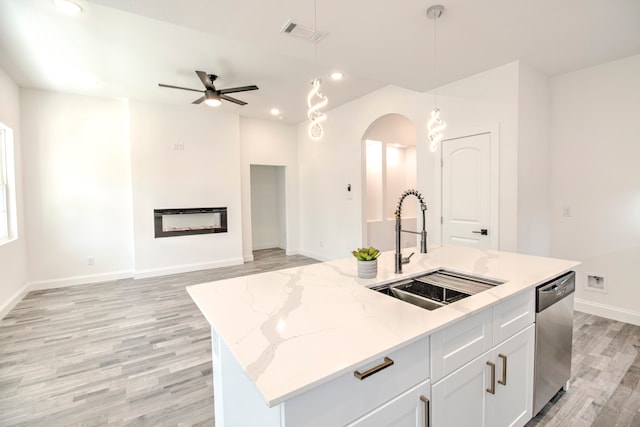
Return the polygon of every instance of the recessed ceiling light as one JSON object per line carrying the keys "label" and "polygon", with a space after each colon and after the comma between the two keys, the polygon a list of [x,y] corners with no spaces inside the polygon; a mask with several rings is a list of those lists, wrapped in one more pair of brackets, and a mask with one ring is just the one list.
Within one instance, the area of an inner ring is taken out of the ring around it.
{"label": "recessed ceiling light", "polygon": [[82,7],[78,4],[70,0],[53,0],[53,3],[56,8],[65,13],[71,15],[76,15],[82,12]]}
{"label": "recessed ceiling light", "polygon": [[278,116],[280,114],[280,110],[276,108],[272,108],[270,111],[271,115],[276,116]]}
{"label": "recessed ceiling light", "polygon": [[332,80],[340,80],[344,77],[344,73],[337,71],[332,73],[331,74],[330,76]]}

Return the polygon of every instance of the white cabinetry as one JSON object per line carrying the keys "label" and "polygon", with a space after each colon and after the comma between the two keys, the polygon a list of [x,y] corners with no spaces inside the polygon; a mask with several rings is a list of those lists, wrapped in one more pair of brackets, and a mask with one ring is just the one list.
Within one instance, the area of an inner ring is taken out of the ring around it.
{"label": "white cabinetry", "polygon": [[453,324],[431,335],[432,354],[431,361],[431,373],[430,380],[434,383],[467,363],[475,357],[492,348],[493,338],[492,313],[491,309],[486,309]]}
{"label": "white cabinetry", "polygon": [[[412,413],[424,418],[424,404],[419,396],[429,397],[429,336],[382,356],[365,362],[353,371],[349,371],[269,409],[255,385],[241,368],[224,343],[216,339],[215,331],[212,340],[214,347],[214,366],[216,426],[220,426],[305,427],[344,425],[358,419],[358,426],[384,426],[384,420],[391,420],[389,425],[396,425],[394,419],[399,422],[408,420]],[[411,426],[425,426],[415,422]],[[363,375],[357,378],[355,371]]]}
{"label": "white cabinetry", "polygon": [[488,379],[486,362],[491,355],[487,352],[468,363],[432,386],[432,416],[433,426],[468,426],[487,425],[484,422],[486,410]]}
{"label": "white cabinetry", "polygon": [[495,394],[488,394],[487,419],[487,426],[522,426],[532,417],[534,353],[535,345],[535,325],[530,325],[524,330],[505,341],[494,349],[491,359],[495,365],[495,384],[493,384]]}
{"label": "white cabinetry", "polygon": [[[283,404],[283,415],[286,421],[286,426],[315,426],[322,427],[346,424],[382,406],[429,378],[429,337],[423,339],[359,366],[356,370],[364,375],[367,371],[376,372],[359,380],[351,371],[289,400]],[[380,367],[384,366],[390,361],[394,361],[392,365],[376,371]],[[398,406],[391,405],[385,412],[389,413]]]}
{"label": "white cabinetry", "polygon": [[[432,386],[432,419],[434,427],[445,426],[484,426],[491,427],[523,425],[531,418],[534,340],[535,336],[534,324],[522,331],[495,348],[481,355]],[[494,363],[493,369],[489,363]]]}
{"label": "white cabinetry", "polygon": [[430,383],[428,380],[415,387],[348,425],[348,427],[429,427],[430,397]]}
{"label": "white cabinetry", "polygon": [[[494,427],[524,425],[531,417],[532,405],[534,346],[535,336],[534,323],[534,295],[532,291],[515,296],[493,307],[454,324],[432,335],[432,419],[434,427],[447,426],[489,426]],[[487,318],[492,321],[487,325]]]}

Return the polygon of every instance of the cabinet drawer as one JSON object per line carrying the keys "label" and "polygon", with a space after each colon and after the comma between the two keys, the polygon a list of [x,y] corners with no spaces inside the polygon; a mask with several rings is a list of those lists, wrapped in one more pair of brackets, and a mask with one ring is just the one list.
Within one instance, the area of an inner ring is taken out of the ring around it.
{"label": "cabinet drawer", "polygon": [[432,356],[431,365],[431,381],[435,382],[452,372],[486,351],[492,347],[492,309],[487,309],[455,323],[431,335]]}
{"label": "cabinet drawer", "polygon": [[[317,387],[284,403],[286,426],[313,426],[344,425],[358,418],[427,379],[429,374],[429,338],[427,337],[386,355],[389,359],[393,360],[394,364],[361,380],[355,377],[352,371]],[[363,372],[384,362],[384,356],[356,368],[359,372]]]}
{"label": "cabinet drawer", "polygon": [[525,328],[533,323],[535,319],[535,289],[531,289],[520,294],[510,298],[493,307],[493,345],[497,345]]}

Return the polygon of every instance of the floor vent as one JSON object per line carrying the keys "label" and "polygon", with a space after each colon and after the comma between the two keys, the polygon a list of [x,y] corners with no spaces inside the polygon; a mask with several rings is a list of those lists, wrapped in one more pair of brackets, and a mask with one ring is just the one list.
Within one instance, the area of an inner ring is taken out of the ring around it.
{"label": "floor vent", "polygon": [[287,34],[298,38],[313,42],[318,42],[324,38],[328,34],[318,31],[311,27],[296,23],[291,20],[288,20],[281,29],[281,33]]}

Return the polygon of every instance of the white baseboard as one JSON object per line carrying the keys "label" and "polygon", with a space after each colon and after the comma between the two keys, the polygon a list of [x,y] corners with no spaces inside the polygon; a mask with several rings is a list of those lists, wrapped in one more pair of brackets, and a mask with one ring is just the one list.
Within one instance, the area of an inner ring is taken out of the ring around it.
{"label": "white baseboard", "polygon": [[252,253],[248,255],[247,254],[243,254],[243,261],[246,262],[251,262],[255,259],[254,258]]}
{"label": "white baseboard", "polygon": [[298,254],[324,262],[329,261],[332,259],[316,253],[312,252],[303,250],[300,250]]}
{"label": "white baseboard", "polygon": [[0,307],[0,319],[4,318],[30,291],[51,289],[79,285],[88,285],[128,278],[132,277],[136,279],[160,276],[201,270],[243,264],[242,258],[233,258],[212,262],[191,264],[155,269],[140,270],[135,272],[128,270],[119,271],[90,275],[68,277],[64,278],[29,282],[16,292],[6,301]]}
{"label": "white baseboard", "polygon": [[196,271],[215,268],[224,267],[243,264],[244,262],[242,257],[236,257],[238,258],[233,258],[211,262],[199,263],[159,268],[142,270],[138,270],[133,274],[134,279],[148,278],[153,277]]}
{"label": "white baseboard", "polygon": [[613,306],[606,305],[576,298],[574,306],[575,310],[623,322],[640,326],[640,312],[625,309]]}
{"label": "white baseboard", "polygon": [[92,284],[111,281],[132,277],[132,271],[119,271],[107,273],[91,275],[79,276],[50,280],[38,281],[29,282],[13,294],[0,308],[0,319],[4,318],[29,292],[37,290],[43,290],[78,285]]}
{"label": "white baseboard", "polygon": [[26,295],[30,291],[27,283],[17,291],[5,302],[0,307],[0,320],[4,318]]}
{"label": "white baseboard", "polygon": [[122,270],[113,272],[79,276],[75,276],[58,279],[28,282],[28,291],[52,289],[63,287],[99,283],[134,277],[133,276],[133,272],[129,270]]}

